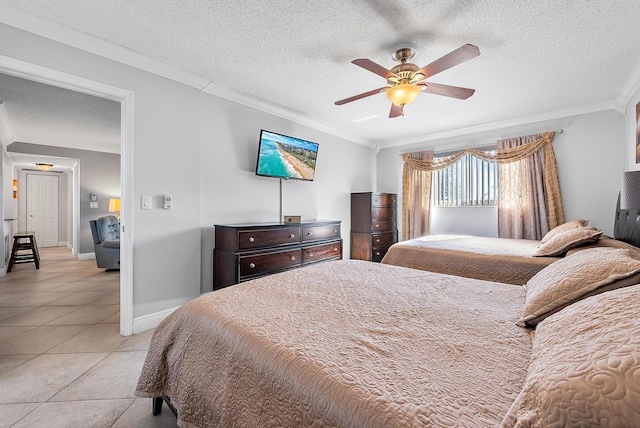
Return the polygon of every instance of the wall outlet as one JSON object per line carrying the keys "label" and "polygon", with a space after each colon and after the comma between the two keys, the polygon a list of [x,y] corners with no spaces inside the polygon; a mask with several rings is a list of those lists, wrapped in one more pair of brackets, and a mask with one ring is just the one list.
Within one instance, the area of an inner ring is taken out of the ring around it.
{"label": "wall outlet", "polygon": [[100,206],[98,206],[98,202],[90,202],[90,208],[92,209],[96,209]]}
{"label": "wall outlet", "polygon": [[171,209],[172,207],[172,197],[169,195],[164,195],[163,202],[163,208],[166,209]]}

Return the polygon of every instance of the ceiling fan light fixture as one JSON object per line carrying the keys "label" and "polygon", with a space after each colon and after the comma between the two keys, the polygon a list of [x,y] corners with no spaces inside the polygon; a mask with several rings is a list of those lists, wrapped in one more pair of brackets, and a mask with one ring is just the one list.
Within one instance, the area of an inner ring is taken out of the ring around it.
{"label": "ceiling fan light fixture", "polygon": [[37,163],[35,164],[37,168],[43,171],[47,171],[53,167],[55,165],[51,164],[41,163]]}
{"label": "ceiling fan light fixture", "polygon": [[415,84],[407,83],[402,83],[388,89],[386,92],[387,97],[391,100],[392,103],[398,106],[411,104],[415,99],[421,92],[421,88]]}

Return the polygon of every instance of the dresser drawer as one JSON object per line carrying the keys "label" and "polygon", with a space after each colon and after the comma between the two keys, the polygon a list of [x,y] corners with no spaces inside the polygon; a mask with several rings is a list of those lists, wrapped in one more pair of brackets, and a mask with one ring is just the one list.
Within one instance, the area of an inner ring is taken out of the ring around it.
{"label": "dresser drawer", "polygon": [[386,245],[388,246],[375,247],[372,249],[371,260],[371,261],[376,262],[380,262],[389,249],[390,245]]}
{"label": "dresser drawer", "polygon": [[386,206],[382,207],[378,206],[373,206],[371,214],[373,219],[394,218],[396,213],[395,211],[395,207]]}
{"label": "dresser drawer", "polygon": [[342,250],[342,241],[337,241],[335,242],[326,244],[322,244],[313,246],[305,246],[303,249],[303,264],[311,263],[332,258],[341,258]]}
{"label": "dresser drawer", "polygon": [[238,248],[242,250],[269,247],[274,246],[301,243],[299,234],[301,229],[297,226],[292,226],[292,227],[269,229],[261,229],[247,230],[238,232]]}
{"label": "dresser drawer", "polygon": [[340,238],[341,234],[340,227],[339,223],[334,225],[312,226],[307,226],[302,228],[302,242],[317,240],[336,238]]}
{"label": "dresser drawer", "polygon": [[372,247],[381,246],[388,246],[396,242],[397,237],[395,232],[386,232],[382,233],[375,233],[371,235],[372,243]]}
{"label": "dresser drawer", "polygon": [[255,255],[245,256],[240,257],[240,277],[246,277],[265,274],[282,270],[302,265],[301,264],[301,249],[298,249],[271,253]]}
{"label": "dresser drawer", "polygon": [[371,199],[372,206],[390,206],[395,204],[396,202],[396,195],[394,194],[372,194]]}
{"label": "dresser drawer", "polygon": [[377,219],[373,220],[371,225],[371,229],[374,233],[377,232],[392,231],[395,227],[395,219],[390,218],[386,219]]}

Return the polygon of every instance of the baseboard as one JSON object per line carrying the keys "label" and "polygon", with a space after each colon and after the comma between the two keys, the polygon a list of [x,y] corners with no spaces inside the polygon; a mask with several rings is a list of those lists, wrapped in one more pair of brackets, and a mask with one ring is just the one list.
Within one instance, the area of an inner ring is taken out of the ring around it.
{"label": "baseboard", "polygon": [[95,253],[79,253],[77,256],[77,260],[88,260],[95,259]]}
{"label": "baseboard", "polygon": [[0,268],[0,277],[5,277],[7,274],[7,269],[5,268]]}
{"label": "baseboard", "polygon": [[179,306],[173,308],[150,314],[139,317],[133,319],[133,334],[141,333],[141,332],[156,328],[163,320],[177,309],[179,308]]}
{"label": "baseboard", "polygon": [[71,245],[66,241],[59,241],[57,245],[59,247],[68,247]]}

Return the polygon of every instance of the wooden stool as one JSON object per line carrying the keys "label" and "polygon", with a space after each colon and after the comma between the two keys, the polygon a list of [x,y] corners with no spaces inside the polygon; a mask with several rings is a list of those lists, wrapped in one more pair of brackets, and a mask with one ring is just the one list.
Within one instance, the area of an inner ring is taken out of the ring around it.
{"label": "wooden stool", "polygon": [[[36,266],[36,269],[39,269],[40,259],[36,240],[35,236],[35,232],[17,232],[14,236],[14,241],[11,255],[7,271],[10,272],[14,264],[27,263],[33,262]],[[19,253],[24,250],[31,251],[28,253]],[[27,242],[22,242],[23,239],[28,240]]]}

